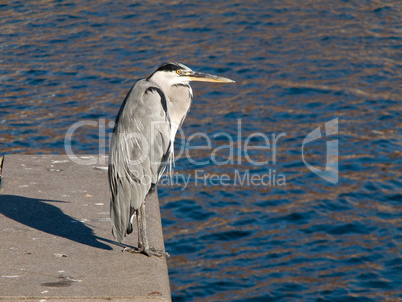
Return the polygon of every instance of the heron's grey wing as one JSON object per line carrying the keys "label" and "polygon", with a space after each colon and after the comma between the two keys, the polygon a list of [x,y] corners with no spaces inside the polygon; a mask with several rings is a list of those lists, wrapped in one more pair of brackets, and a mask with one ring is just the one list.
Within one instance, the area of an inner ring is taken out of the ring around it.
{"label": "heron's grey wing", "polygon": [[170,145],[171,127],[166,104],[166,98],[161,89],[145,80],[141,80],[134,86],[125,99],[117,117],[111,141],[109,160],[109,178],[111,193],[111,218],[114,236],[121,242],[126,234],[132,231],[130,219],[134,211],[139,209],[152,185],[157,183],[160,177],[162,161],[169,157]]}

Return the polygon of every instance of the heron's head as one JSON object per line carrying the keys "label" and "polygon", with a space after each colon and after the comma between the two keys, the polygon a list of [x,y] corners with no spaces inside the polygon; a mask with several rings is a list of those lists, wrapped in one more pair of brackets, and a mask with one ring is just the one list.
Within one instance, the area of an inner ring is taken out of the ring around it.
{"label": "heron's head", "polygon": [[187,85],[191,81],[213,82],[222,83],[230,83],[235,81],[230,79],[209,74],[194,71],[188,67],[183,64],[175,62],[169,62],[163,64],[156,69],[147,79],[153,81],[161,86],[171,86],[181,84]]}

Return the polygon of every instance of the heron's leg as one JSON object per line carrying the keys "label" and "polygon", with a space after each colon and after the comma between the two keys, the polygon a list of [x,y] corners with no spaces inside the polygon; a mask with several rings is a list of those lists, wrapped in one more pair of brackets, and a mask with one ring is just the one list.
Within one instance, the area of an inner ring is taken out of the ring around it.
{"label": "heron's leg", "polygon": [[137,211],[137,218],[138,238],[138,247],[141,252],[142,252],[147,248],[149,247],[148,242],[146,235],[146,230],[145,211],[145,200]]}
{"label": "heron's leg", "polygon": [[128,249],[124,250],[129,251],[135,253],[142,253],[148,256],[166,257],[170,257],[169,253],[166,252],[162,250],[154,248],[149,246],[146,229],[147,229],[146,225],[145,206],[145,204],[147,199],[146,197],[144,202],[137,211],[136,214],[137,219],[138,237],[138,250]]}
{"label": "heron's leg", "polygon": [[139,248],[142,253],[148,256],[166,257],[170,257],[170,255],[166,252],[162,250],[154,248],[149,246],[146,229],[145,206],[147,198],[146,198],[144,203],[141,206],[138,212],[139,212],[138,218],[139,224],[138,222],[139,238]]}
{"label": "heron's leg", "polygon": [[[138,248],[135,248],[125,247],[123,251],[127,251],[133,253],[141,253],[143,249],[143,244],[141,240],[142,237],[141,237],[139,233],[140,231],[140,220],[139,216],[141,215],[139,210],[134,210],[132,207],[131,210],[131,219],[130,221],[132,224],[132,220],[134,213],[136,218],[137,223],[138,237]],[[131,224],[131,231],[132,231],[133,226]],[[128,232],[128,234],[131,233],[131,232]]]}
{"label": "heron's leg", "polygon": [[141,219],[141,214],[140,210],[136,210],[137,221],[138,239],[138,250],[141,251],[144,249],[143,236],[141,234],[141,227],[140,223]]}

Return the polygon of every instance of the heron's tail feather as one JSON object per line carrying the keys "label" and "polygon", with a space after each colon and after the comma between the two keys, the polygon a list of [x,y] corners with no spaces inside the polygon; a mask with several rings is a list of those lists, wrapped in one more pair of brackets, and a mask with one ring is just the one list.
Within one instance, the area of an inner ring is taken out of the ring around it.
{"label": "heron's tail feather", "polygon": [[124,177],[116,177],[112,183],[111,190],[111,198],[110,209],[112,229],[113,236],[120,242],[122,242],[127,233],[128,229],[131,224],[130,219],[131,210],[130,203],[132,197],[131,194],[131,190],[129,181]]}
{"label": "heron's tail feather", "polygon": [[124,177],[117,177],[115,182],[113,182],[111,193],[111,203],[110,210],[113,236],[120,242],[122,242],[125,236],[133,231],[132,221],[135,214],[135,210],[139,209],[144,200],[149,188],[139,183],[134,181],[128,176]]}

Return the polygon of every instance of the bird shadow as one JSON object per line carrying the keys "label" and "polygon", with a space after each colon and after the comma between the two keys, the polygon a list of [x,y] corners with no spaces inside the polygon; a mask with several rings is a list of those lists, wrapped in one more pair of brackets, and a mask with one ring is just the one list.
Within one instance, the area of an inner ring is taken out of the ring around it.
{"label": "bird shadow", "polygon": [[66,214],[59,208],[49,203],[65,203],[67,201],[47,200],[31,198],[15,195],[4,195],[0,194],[0,211],[3,215],[20,223],[43,232],[68,239],[76,242],[82,244],[96,248],[107,250],[114,250],[110,245],[103,243],[104,242],[122,247],[127,247],[125,245],[109,239],[100,237],[95,235],[92,229],[83,223]]}

